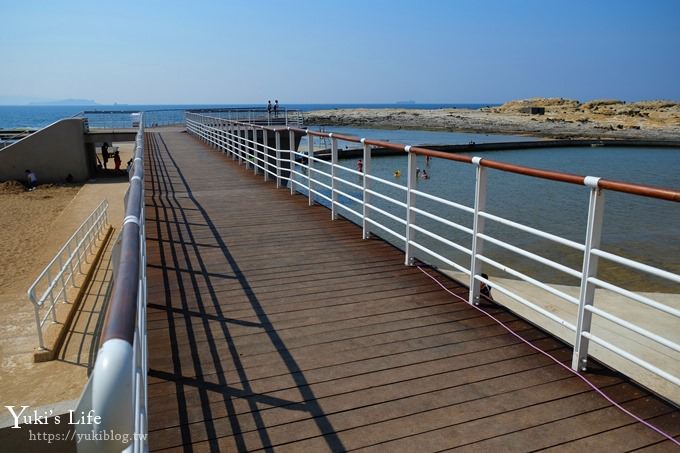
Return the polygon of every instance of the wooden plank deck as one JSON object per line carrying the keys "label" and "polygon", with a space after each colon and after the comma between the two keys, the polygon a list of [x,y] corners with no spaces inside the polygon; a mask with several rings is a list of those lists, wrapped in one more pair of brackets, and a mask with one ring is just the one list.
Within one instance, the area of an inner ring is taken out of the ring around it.
{"label": "wooden plank deck", "polygon": [[[320,206],[308,207],[306,198],[283,191],[177,128],[147,133],[146,204],[148,261],[149,443],[151,450],[192,451],[350,451],[436,451],[456,449],[483,451],[525,451],[541,449],[630,451],[641,447],[660,452],[673,450],[673,444],[618,410],[569,372],[507,333],[493,321],[451,296],[415,267],[404,267],[402,253],[379,239],[361,240],[359,228],[343,219],[331,223],[328,210]],[[680,435],[680,413],[675,409],[615,373],[596,368],[588,377],[614,400],[675,436]],[[568,364],[572,352],[557,340],[496,306],[485,307],[523,337]],[[451,290],[466,298],[467,289],[437,274],[437,278]]]}

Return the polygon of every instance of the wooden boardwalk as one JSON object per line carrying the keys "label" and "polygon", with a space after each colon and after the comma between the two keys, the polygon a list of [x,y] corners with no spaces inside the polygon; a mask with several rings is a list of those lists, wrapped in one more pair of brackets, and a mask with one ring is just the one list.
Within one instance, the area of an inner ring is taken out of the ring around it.
{"label": "wooden boardwalk", "polygon": [[[402,253],[379,239],[363,241],[358,227],[342,219],[331,223],[326,207],[308,207],[306,198],[289,194],[176,128],[147,133],[146,204],[148,261],[149,420],[150,450],[199,451],[340,451],[355,450],[424,452],[457,449],[483,451],[526,451],[546,448],[600,451],[672,451],[674,445],[618,410],[576,377],[521,342],[485,316],[445,292],[417,268],[404,266]],[[675,436],[680,435],[680,415],[677,410],[619,376],[601,368],[588,376],[614,400]],[[495,306],[485,307],[523,337],[568,364],[572,351],[550,336]],[[449,289],[465,297],[466,288],[435,274]]]}

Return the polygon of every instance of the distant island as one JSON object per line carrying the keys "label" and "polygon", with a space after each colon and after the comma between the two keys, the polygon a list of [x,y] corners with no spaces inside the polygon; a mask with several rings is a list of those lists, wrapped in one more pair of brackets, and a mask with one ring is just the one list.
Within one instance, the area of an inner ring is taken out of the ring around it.
{"label": "distant island", "polygon": [[100,105],[93,100],[79,99],[66,99],[64,100],[49,101],[35,102],[30,102],[29,105],[39,105],[44,106],[48,105],[55,106],[71,106]]}

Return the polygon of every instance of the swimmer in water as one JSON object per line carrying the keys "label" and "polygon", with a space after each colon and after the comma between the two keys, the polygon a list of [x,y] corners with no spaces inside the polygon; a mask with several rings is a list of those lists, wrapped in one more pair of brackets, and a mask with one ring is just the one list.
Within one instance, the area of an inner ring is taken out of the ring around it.
{"label": "swimmer in water", "polygon": [[395,170],[394,173],[394,177],[398,178],[402,175],[401,174],[400,170]]}

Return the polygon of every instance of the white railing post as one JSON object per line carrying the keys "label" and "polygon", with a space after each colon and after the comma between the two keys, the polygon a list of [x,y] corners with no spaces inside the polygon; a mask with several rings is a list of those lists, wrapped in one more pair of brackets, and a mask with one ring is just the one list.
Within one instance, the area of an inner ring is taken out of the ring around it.
{"label": "white railing post", "polygon": [[595,285],[589,282],[589,278],[597,276],[599,258],[591,253],[591,250],[599,248],[601,239],[604,209],[604,194],[598,187],[599,177],[586,177],[583,182],[590,189],[589,206],[582,273],[579,297],[579,304],[572,363],[572,369],[577,370],[585,370],[587,366],[589,340],[584,336],[582,332],[590,332],[592,313],[585,308],[594,304]]}
{"label": "white railing post", "polygon": [[415,212],[411,209],[415,207],[416,197],[415,193],[412,191],[416,188],[417,178],[416,170],[417,166],[417,155],[410,152],[411,146],[406,146],[405,150],[407,154],[408,163],[407,178],[406,220],[405,245],[405,265],[410,266],[414,264],[413,248],[411,243],[415,238],[415,230],[410,226],[415,224]]}
{"label": "white railing post", "polygon": [[[238,159],[239,165],[243,163],[243,149],[242,134],[243,128],[241,125],[237,125],[237,133],[238,137],[237,141]],[[247,162],[246,164],[246,169],[247,167]]]}
{"label": "white railing post", "polygon": [[[271,171],[270,165],[271,161],[268,146],[268,130],[263,128],[262,130],[263,138],[262,144],[263,150],[263,156],[265,172],[264,173],[264,181],[269,181],[269,171]],[[277,188],[280,186],[277,180]]]}
{"label": "white railing post", "polygon": [[230,123],[229,128],[229,156],[230,156],[232,160],[236,160],[235,135],[235,125],[232,123]]}
{"label": "white railing post", "polygon": [[307,168],[308,190],[308,203],[311,207],[314,203],[314,198],[312,190],[313,189],[312,178],[312,173],[314,150],[314,136],[308,133],[308,151]]}
{"label": "white railing post", "polygon": [[251,144],[253,159],[252,157],[253,171],[254,175],[257,175],[258,171],[257,162],[257,147],[258,149],[256,137],[257,139],[257,134],[255,126],[251,126],[252,137],[252,146]]}
{"label": "white railing post", "polygon": [[366,138],[361,138],[360,142],[363,144],[363,170],[364,172],[362,178],[363,185],[362,196],[362,239],[370,239],[370,231],[369,224],[367,221],[369,212],[369,208],[365,205],[369,202],[369,197],[367,191],[369,188],[369,181],[367,176],[370,172],[371,164],[371,152],[370,145],[365,143]]}
{"label": "white railing post", "polygon": [[281,170],[282,166],[281,157],[281,140],[280,133],[277,129],[275,132],[275,138],[276,160],[276,188],[280,188],[282,184],[282,174]]}
{"label": "white railing post", "polygon": [[481,165],[482,157],[473,157],[472,161],[476,168],[475,202],[474,207],[473,231],[472,240],[470,272],[471,273],[469,283],[469,303],[478,305],[480,297],[480,283],[474,278],[481,273],[482,262],[477,259],[477,255],[483,253],[483,240],[478,236],[484,232],[485,219],[479,215],[480,211],[484,211],[486,206],[487,178],[486,169]]}
{"label": "white railing post", "polygon": [[39,344],[39,348],[40,350],[44,350],[45,349],[41,323],[39,309],[40,311],[40,307],[38,305],[34,305],[34,309],[36,324],[38,328],[37,329],[38,340]]}
{"label": "white railing post", "polygon": [[289,129],[289,147],[288,145],[289,151],[289,167],[290,171],[289,176],[290,192],[292,196],[295,192],[294,183],[293,184],[294,176],[293,172],[295,165],[295,160],[296,156],[295,153],[298,149],[293,149],[295,144],[295,136],[294,131]]}
{"label": "white railing post", "polygon": [[338,217],[337,210],[337,203],[336,180],[336,168],[338,164],[338,155],[337,140],[332,133],[328,133],[331,140],[331,219],[335,221]]}

